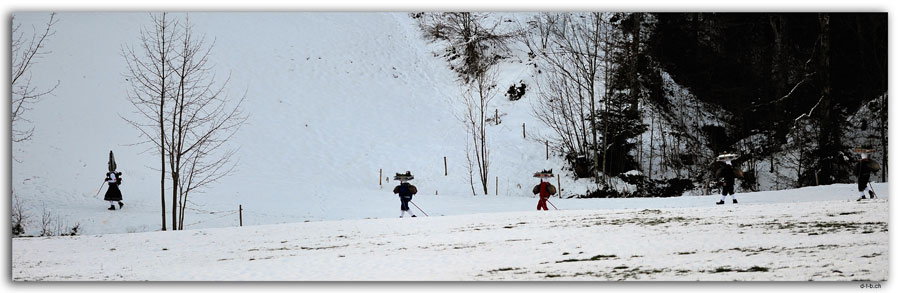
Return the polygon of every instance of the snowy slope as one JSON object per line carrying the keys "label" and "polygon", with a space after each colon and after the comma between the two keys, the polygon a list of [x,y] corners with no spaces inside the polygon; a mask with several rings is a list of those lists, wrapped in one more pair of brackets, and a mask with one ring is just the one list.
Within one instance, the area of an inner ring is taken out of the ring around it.
{"label": "snowy slope", "polygon": [[[540,212],[528,211],[398,219],[349,220],[180,231],[64,237],[14,238],[12,245],[12,280],[76,281],[85,280],[171,281],[192,280],[253,281],[272,280],[289,281],[384,280],[407,281],[437,280],[456,281],[481,280],[574,280],[607,281],[617,280],[708,281],[886,281],[888,273],[888,200],[885,193],[878,199],[859,202],[845,199],[833,200],[846,194],[846,184],[827,187],[751,194],[740,205],[688,207],[668,207]],[[791,201],[813,198],[817,200],[798,203]],[[693,198],[681,197],[681,203]]]}
{"label": "snowy slope", "polygon": [[[413,171],[421,194],[471,198],[464,152],[466,140],[465,131],[456,117],[460,88],[444,61],[434,56],[412,20],[404,13],[191,13],[191,22],[215,44],[212,61],[221,80],[230,75],[229,97],[237,98],[246,91],[245,109],[251,118],[233,139],[233,146],[239,147],[237,172],[193,198],[185,228],[234,226],[238,205],[243,205],[245,223],[258,224],[396,216],[396,198],[389,191],[396,182],[377,182],[380,168],[385,178],[396,172]],[[138,131],[123,123],[119,116],[132,117],[134,110],[125,97],[129,86],[123,76],[126,67],[119,48],[136,44],[140,27],[148,25],[149,17],[142,13],[59,13],[56,34],[47,42],[49,53],[33,68],[38,86],[60,81],[60,87],[28,113],[36,129],[34,140],[13,145],[12,187],[37,215],[44,208],[74,224],[79,222],[86,234],[159,230],[159,175],[154,169],[159,159],[142,144]],[[540,124],[530,118],[527,104],[511,106],[502,96],[495,99],[511,116],[491,130],[495,167],[489,189],[505,196],[527,196],[536,170],[562,166],[558,158],[545,159],[543,143],[521,137],[520,125],[525,122],[537,133]],[[114,151],[125,180],[122,187],[127,208],[120,214],[108,212],[97,194],[109,149]],[[38,25],[47,18],[45,13],[16,13],[14,18],[25,26]],[[447,156],[448,176],[444,176],[443,158]],[[477,200],[467,205],[478,207]]]}

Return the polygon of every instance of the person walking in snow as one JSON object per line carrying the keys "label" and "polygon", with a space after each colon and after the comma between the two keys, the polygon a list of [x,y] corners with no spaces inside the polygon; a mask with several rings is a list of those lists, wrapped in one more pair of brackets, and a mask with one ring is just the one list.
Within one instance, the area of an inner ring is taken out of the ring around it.
{"label": "person walking in snow", "polygon": [[539,195],[539,201],[537,206],[537,210],[549,210],[547,204],[549,197],[556,194],[556,187],[549,183],[546,178],[553,177],[552,170],[548,171],[545,170],[537,173],[533,176],[540,178],[541,182],[533,188],[533,194]]}
{"label": "person walking in snow", "polygon": [[122,181],[121,172],[116,172],[116,168],[117,166],[115,161],[113,152],[110,150],[109,156],[108,167],[108,171],[110,171],[106,173],[105,181],[108,185],[107,191],[105,194],[104,199],[110,203],[108,210],[115,210],[115,204],[117,201],[120,209],[123,207],[121,190],[118,187]]}
{"label": "person walking in snow", "polygon": [[108,185],[107,191],[105,194],[104,199],[110,203],[108,210],[116,210],[115,203],[117,202],[120,210],[124,205],[122,202],[122,194],[118,186],[120,185],[122,181],[121,172],[109,171],[111,172],[107,172],[105,181]]}
{"label": "person walking in snow", "polygon": [[417,193],[417,188],[413,185],[408,182],[414,178],[409,171],[405,171],[407,172],[404,174],[397,173],[394,178],[395,180],[399,180],[401,183],[393,189],[393,193],[398,194],[400,198],[401,204],[401,212],[400,219],[408,212],[412,217],[417,217],[409,208],[409,203],[412,199],[413,195]]}
{"label": "person walking in snow", "polygon": [[862,150],[864,151],[859,151],[861,158],[857,165],[856,174],[858,181],[858,190],[860,193],[860,197],[857,201],[865,199],[868,192],[870,200],[875,197],[874,193],[869,186],[869,182],[871,173],[879,171],[881,166],[876,162],[868,158],[868,154],[866,154],[872,150]]}
{"label": "person walking in snow", "polygon": [[733,204],[737,204],[738,202],[734,194],[734,184],[735,178],[743,178],[743,173],[739,168],[735,168],[732,164],[732,159],[735,156],[723,156],[722,162],[716,172],[715,176],[722,179],[722,198],[715,204],[720,205],[725,203],[724,201],[727,195],[731,195]]}

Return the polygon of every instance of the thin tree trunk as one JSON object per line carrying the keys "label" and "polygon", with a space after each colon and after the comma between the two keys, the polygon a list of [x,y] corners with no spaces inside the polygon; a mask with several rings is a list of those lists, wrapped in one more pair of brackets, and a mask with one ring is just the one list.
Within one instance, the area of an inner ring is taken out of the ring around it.
{"label": "thin tree trunk", "polygon": [[[590,95],[590,111],[593,145],[594,160],[594,172],[595,184],[599,185],[600,179],[599,173],[601,169],[600,155],[598,149],[597,127],[596,122],[597,118],[596,115],[597,113],[595,108],[596,97],[594,81],[596,74],[596,68],[600,65],[597,59],[599,56],[598,51],[600,46],[599,42],[600,38],[599,34],[601,29],[600,22],[601,21],[599,13],[592,13],[594,24],[594,30],[591,39],[593,42],[590,48],[592,49],[590,63],[590,87],[589,91]],[[606,176],[605,169],[603,175]]]}
{"label": "thin tree trunk", "polygon": [[650,136],[649,157],[649,163],[648,174],[647,178],[652,180],[653,162],[653,156],[654,134],[654,127],[653,127],[655,119],[655,114],[654,116],[651,112],[651,121],[650,128],[651,132]]}
{"label": "thin tree trunk", "polygon": [[162,20],[160,28],[161,32],[160,31],[162,45],[160,53],[161,61],[161,92],[159,102],[160,107],[158,114],[161,141],[160,146],[161,168],[161,176],[160,181],[162,225],[162,230],[166,231],[166,224],[165,213],[166,209],[165,204],[165,179],[166,175],[165,160],[165,139],[164,114],[167,84],[166,83],[166,65],[168,61],[166,46],[167,36],[165,31],[167,24],[166,19],[167,13],[162,13]]}

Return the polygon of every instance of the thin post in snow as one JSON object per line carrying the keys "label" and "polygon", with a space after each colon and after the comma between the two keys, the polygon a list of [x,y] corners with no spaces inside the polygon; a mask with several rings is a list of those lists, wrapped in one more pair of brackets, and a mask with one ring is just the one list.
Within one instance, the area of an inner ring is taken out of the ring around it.
{"label": "thin post in snow", "polygon": [[382,169],[382,168],[380,168],[379,171],[379,187],[383,186],[382,185],[382,183],[380,179],[382,176],[383,178]]}
{"label": "thin post in snow", "polygon": [[560,176],[557,176],[558,183],[557,186],[558,188],[557,193],[559,197],[560,199],[561,197],[561,189],[562,191],[561,185]]}
{"label": "thin post in snow", "polygon": [[523,122],[522,126],[522,130],[523,138],[524,139],[526,138],[525,123]]}
{"label": "thin post in snow", "polygon": [[546,160],[549,160],[549,142],[547,141],[545,141],[546,158]]}
{"label": "thin post in snow", "polygon": [[443,158],[444,162],[445,176],[449,175],[448,174],[447,169],[447,158],[445,155]]}
{"label": "thin post in snow", "polygon": [[242,226],[242,205],[239,205],[239,226],[243,227]]}
{"label": "thin post in snow", "polygon": [[498,195],[498,176],[495,176],[495,196]]}

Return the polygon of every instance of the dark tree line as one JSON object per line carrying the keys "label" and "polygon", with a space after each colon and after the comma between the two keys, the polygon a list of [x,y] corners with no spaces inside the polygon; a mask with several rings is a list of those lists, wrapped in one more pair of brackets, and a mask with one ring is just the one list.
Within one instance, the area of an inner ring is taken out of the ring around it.
{"label": "dark tree line", "polygon": [[[689,88],[698,99],[727,109],[732,115],[724,133],[712,140],[710,147],[717,151],[734,148],[737,141],[754,134],[763,134],[766,138],[761,147],[749,151],[745,159],[764,160],[776,152],[802,141],[804,150],[798,159],[807,165],[801,168],[798,185],[830,184],[849,180],[852,154],[847,151],[856,146],[846,145],[843,138],[847,125],[846,118],[868,101],[882,98],[881,109],[867,123],[884,126],[885,134],[877,145],[868,145],[883,152],[882,165],[887,165],[886,123],[881,123],[887,117],[887,13],[664,13],[655,15],[656,26],[648,45],[653,59],[680,84]],[[788,137],[797,138],[789,144]]]}
{"label": "dark tree line", "polygon": [[[651,196],[670,195],[696,188],[695,183],[713,186],[710,163],[721,152],[737,152],[742,155],[737,162],[746,172],[741,186],[748,190],[759,190],[761,176],[774,176],[778,189],[850,181],[854,147],[878,148],[887,178],[887,13],[651,13],[547,12],[519,18],[521,31],[497,29],[509,21],[486,13],[451,13],[417,14],[428,39],[445,41],[449,45],[442,53],[466,85],[510,54],[509,37],[514,36],[520,40],[536,73],[531,93],[535,116],[554,132],[543,139],[565,156],[576,178],[593,178],[597,188],[588,196]],[[614,177],[639,187],[637,191],[612,190]],[[868,118],[858,119],[858,113],[867,113]],[[866,136],[864,145],[858,145],[861,136]],[[637,169],[641,175],[624,173]]]}

